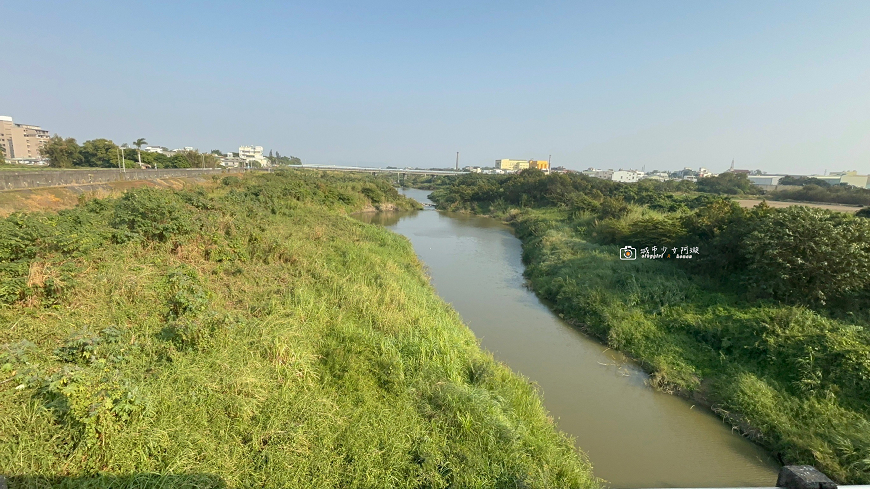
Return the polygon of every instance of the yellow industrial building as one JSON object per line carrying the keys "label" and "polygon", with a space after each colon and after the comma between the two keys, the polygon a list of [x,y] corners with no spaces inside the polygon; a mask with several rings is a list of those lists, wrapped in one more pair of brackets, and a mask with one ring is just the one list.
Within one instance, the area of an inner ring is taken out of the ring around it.
{"label": "yellow industrial building", "polygon": [[533,168],[545,171],[549,171],[549,162],[544,160],[523,160],[501,159],[496,161],[496,168],[507,171],[519,171],[524,169]]}
{"label": "yellow industrial building", "polygon": [[549,172],[549,162],[544,160],[529,160],[529,168],[538,169],[544,171]]}
{"label": "yellow industrial building", "polygon": [[518,171],[523,169],[527,169],[529,164],[529,160],[519,160],[505,159],[496,160],[495,167],[502,170],[511,171]]}

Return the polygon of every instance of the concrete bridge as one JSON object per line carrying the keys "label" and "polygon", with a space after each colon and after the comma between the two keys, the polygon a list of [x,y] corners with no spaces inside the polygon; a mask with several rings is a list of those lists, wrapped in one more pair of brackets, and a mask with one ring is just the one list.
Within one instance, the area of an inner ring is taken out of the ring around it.
{"label": "concrete bridge", "polygon": [[412,174],[432,176],[441,175],[460,175],[468,172],[449,170],[434,170],[412,169],[388,168],[364,167],[330,165],[295,165],[282,168],[295,169],[310,169],[332,171],[370,173],[374,175],[381,173],[386,173],[402,175]]}

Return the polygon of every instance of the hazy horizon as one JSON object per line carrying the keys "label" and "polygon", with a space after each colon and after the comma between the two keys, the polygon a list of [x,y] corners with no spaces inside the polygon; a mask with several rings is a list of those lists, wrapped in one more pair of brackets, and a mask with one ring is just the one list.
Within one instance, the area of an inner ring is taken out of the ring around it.
{"label": "hazy horizon", "polygon": [[245,4],[225,2],[186,4],[151,2],[123,5],[107,2],[50,5],[18,2],[3,4],[5,76],[0,79],[0,114],[80,141],[103,137],[122,143],[144,137],[153,145],[236,151],[239,145],[254,144],[316,164],[452,167],[460,150],[460,166],[491,166],[499,158],[552,159],[553,166],[652,169],[706,168],[721,173],[735,160],[737,168],[778,173],[807,174],[844,170],[870,171],[870,1],[813,2],[522,3],[442,2],[429,5],[382,1],[363,4],[311,2]]}

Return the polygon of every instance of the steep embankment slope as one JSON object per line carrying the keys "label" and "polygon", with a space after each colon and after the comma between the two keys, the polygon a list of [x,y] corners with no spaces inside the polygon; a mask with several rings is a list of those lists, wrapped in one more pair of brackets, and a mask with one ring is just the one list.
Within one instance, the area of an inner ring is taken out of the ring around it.
{"label": "steep embankment slope", "polygon": [[226,179],[216,190],[135,190],[116,200],[93,201],[59,214],[16,214],[0,223],[1,322],[8,325],[0,334],[0,466],[16,486],[35,482],[70,485],[228,487],[587,487],[595,485],[588,465],[548,418],[533,387],[480,350],[472,334],[429,285],[408,241],[385,230],[352,220],[344,213],[370,205],[412,206],[387,185],[359,178],[295,174]]}

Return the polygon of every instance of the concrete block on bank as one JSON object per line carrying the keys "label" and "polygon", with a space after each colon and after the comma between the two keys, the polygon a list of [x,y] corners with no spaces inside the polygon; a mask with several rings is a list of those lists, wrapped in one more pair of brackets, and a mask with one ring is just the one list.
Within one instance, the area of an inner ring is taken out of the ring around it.
{"label": "concrete block on bank", "polygon": [[776,486],[789,489],[837,489],[837,484],[820,471],[811,466],[804,465],[798,466],[784,466],[779,473]]}

